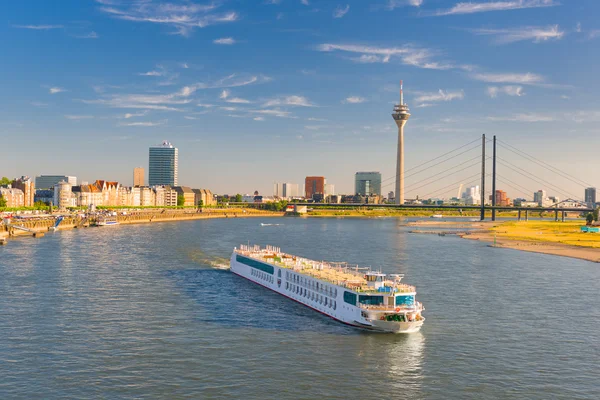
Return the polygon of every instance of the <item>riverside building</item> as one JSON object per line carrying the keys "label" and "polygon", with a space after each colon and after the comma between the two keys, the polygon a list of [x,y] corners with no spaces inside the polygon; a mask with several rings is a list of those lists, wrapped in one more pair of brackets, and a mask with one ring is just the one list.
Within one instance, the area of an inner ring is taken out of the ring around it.
{"label": "riverside building", "polygon": [[174,147],[171,143],[164,141],[160,146],[154,146],[149,148],[149,186],[165,185],[174,186],[178,186],[178,149]]}
{"label": "riverside building", "polygon": [[355,194],[361,196],[381,195],[381,172],[356,172],[355,177]]}
{"label": "riverside building", "polygon": [[74,176],[52,175],[42,175],[35,178],[35,187],[39,189],[53,189],[55,185],[63,181],[68,183],[72,186],[77,186],[77,178]]}

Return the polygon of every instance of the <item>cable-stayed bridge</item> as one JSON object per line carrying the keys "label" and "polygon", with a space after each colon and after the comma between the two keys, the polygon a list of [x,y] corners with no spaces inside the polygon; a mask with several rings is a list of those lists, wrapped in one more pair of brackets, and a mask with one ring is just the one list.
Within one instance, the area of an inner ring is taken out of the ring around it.
{"label": "cable-stayed bridge", "polygon": [[[366,204],[346,203],[338,204],[316,203],[301,203],[313,207],[324,207],[349,208],[359,206],[367,206],[405,209],[429,209],[480,210],[482,221],[485,217],[486,211],[491,211],[493,221],[497,211],[519,211],[519,220],[523,213],[526,219],[530,212],[553,211],[557,220],[565,217],[565,212],[592,212],[595,205],[587,203],[585,198],[572,193],[572,187],[581,188],[581,193],[593,185],[524,151],[513,145],[497,138],[490,139],[483,136],[464,144],[404,171],[405,192],[414,197],[406,200],[405,204]],[[502,189],[508,189],[528,199],[541,188],[548,188],[555,196],[551,205],[545,196],[545,191],[538,191],[542,198],[536,200],[540,205],[532,208],[530,200],[528,206],[515,206],[496,203],[498,185],[502,185]],[[478,199],[470,199],[471,204],[460,202],[462,188],[474,187],[479,186]],[[384,194],[395,186],[397,175],[383,179],[380,193]],[[447,197],[457,194],[453,201],[435,204],[435,199]],[[420,199],[434,200],[434,204],[423,204]],[[491,144],[492,150],[491,154],[487,151]],[[516,176],[520,183],[514,182]],[[542,174],[531,171],[539,170]],[[556,196],[563,198],[561,202]],[[490,161],[492,168],[488,169]]]}

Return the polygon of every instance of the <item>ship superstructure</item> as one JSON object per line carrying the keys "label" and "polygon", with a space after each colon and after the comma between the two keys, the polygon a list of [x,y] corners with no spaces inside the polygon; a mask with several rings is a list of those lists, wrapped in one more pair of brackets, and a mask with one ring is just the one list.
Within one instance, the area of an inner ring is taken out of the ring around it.
{"label": "ship superstructure", "polygon": [[425,320],[421,314],[424,309],[421,303],[416,301],[416,288],[401,282],[403,275],[399,274],[388,275],[367,268],[353,267],[345,263],[317,261],[281,252],[279,248],[271,246],[264,247],[243,245],[233,251],[230,262],[232,272],[260,285],[272,290],[346,324],[374,331],[401,333],[417,332]]}

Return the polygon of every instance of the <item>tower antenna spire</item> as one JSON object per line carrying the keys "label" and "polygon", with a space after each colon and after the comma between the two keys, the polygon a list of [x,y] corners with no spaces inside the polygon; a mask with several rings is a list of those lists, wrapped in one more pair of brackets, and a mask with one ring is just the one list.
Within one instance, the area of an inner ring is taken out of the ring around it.
{"label": "tower antenna spire", "polygon": [[403,105],[403,80],[401,80],[400,83],[400,105]]}

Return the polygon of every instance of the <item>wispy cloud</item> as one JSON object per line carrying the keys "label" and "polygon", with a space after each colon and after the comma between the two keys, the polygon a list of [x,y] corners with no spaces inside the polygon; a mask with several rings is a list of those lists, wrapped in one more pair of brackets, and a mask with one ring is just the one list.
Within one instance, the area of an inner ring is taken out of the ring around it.
{"label": "wispy cloud", "polygon": [[90,119],[94,118],[94,116],[88,115],[65,115],[65,118],[71,120],[77,120]]}
{"label": "wispy cloud", "polygon": [[140,117],[144,116],[148,114],[148,111],[141,111],[143,112],[133,113],[126,113],[123,117],[123,118],[128,119],[135,117]]}
{"label": "wispy cloud", "polygon": [[223,38],[216,39],[212,42],[215,44],[226,45],[232,45],[236,43],[236,40],[231,37],[227,37]]}
{"label": "wispy cloud", "polygon": [[550,115],[531,113],[524,113],[522,114],[518,114],[506,116],[494,116],[488,117],[488,120],[493,121],[498,121],[521,122],[527,122],[531,123],[538,122],[552,122],[556,120],[556,115]]}
{"label": "wispy cloud", "polygon": [[153,121],[143,122],[136,122],[120,123],[119,126],[134,127],[151,127],[163,125],[167,123],[167,120],[161,120],[163,121],[159,121],[151,122]]}
{"label": "wispy cloud", "polygon": [[315,107],[316,105],[310,102],[306,97],[302,96],[293,95],[288,97],[277,98],[269,100],[262,105],[266,108],[277,106],[285,105],[292,106],[311,107]]}
{"label": "wispy cloud", "polygon": [[356,104],[365,102],[366,100],[365,98],[357,96],[350,96],[343,100],[342,103]]}
{"label": "wispy cloud", "polygon": [[600,30],[591,30],[590,32],[589,30],[588,37],[590,39],[594,39],[600,37]]}
{"label": "wispy cloud", "polygon": [[381,47],[356,44],[329,44],[327,43],[317,46],[317,51],[330,52],[338,51],[360,55],[351,59],[360,63],[388,63],[392,58],[397,56],[403,64],[414,66],[419,68],[444,70],[456,68],[463,69],[467,69],[466,66],[458,66],[446,62],[434,61],[435,52],[429,49],[419,48],[413,46],[391,47]]}
{"label": "wispy cloud", "polygon": [[264,121],[265,119],[264,117],[258,116],[259,117],[254,117],[253,120],[256,121]]}
{"label": "wispy cloud", "polygon": [[240,104],[247,104],[251,103],[249,100],[237,97],[232,97],[230,96],[231,94],[230,90],[223,90],[220,95],[219,98],[229,103]]}
{"label": "wispy cloud", "polygon": [[464,14],[468,14],[485,12],[513,10],[531,8],[546,7],[557,6],[559,3],[553,0],[505,0],[501,1],[481,2],[464,2],[458,3],[452,8],[443,10],[439,10],[430,15],[438,16]]}
{"label": "wispy cloud", "polygon": [[504,44],[522,41],[532,41],[535,43],[551,40],[558,40],[564,37],[565,32],[560,30],[558,24],[546,27],[527,27],[507,29],[476,29],[471,31],[478,35],[487,35],[495,37],[495,43]]}
{"label": "wispy cloud", "polygon": [[56,94],[67,91],[66,90],[66,89],[59,87],[50,87],[49,89],[49,93],[52,94]]}
{"label": "wispy cloud", "polygon": [[138,73],[138,75],[143,76],[159,77],[164,75],[164,71],[154,70],[152,71],[150,71],[142,73]]}
{"label": "wispy cloud", "polygon": [[61,29],[65,27],[62,25],[13,25],[13,27],[22,29],[39,30],[44,30]]}
{"label": "wispy cloud", "polygon": [[85,34],[78,35],[74,35],[75,38],[84,39],[95,39],[99,38],[99,36],[96,32],[92,31],[92,32]]}
{"label": "wispy cloud", "polygon": [[235,21],[239,19],[238,13],[231,11],[217,13],[216,10],[221,6],[220,2],[214,2],[206,5],[202,5],[189,2],[172,3],[154,2],[143,0],[139,0],[128,2],[108,2],[105,0],[95,0],[102,5],[100,10],[116,18],[128,21],[153,23],[168,26],[176,29],[170,33],[184,36],[188,36],[194,29],[216,24]]}
{"label": "wispy cloud", "polygon": [[476,80],[491,83],[501,83],[524,84],[528,84],[530,85],[544,83],[544,78],[538,74],[530,73],[518,74],[520,73],[477,73],[470,76]]}
{"label": "wispy cloud", "polygon": [[[384,6],[382,7],[389,10],[393,10],[397,8],[408,6],[420,7],[424,2],[424,0],[387,0]],[[382,8],[381,6],[375,6],[375,8]]]}
{"label": "wispy cloud", "polygon": [[343,18],[349,11],[350,7],[348,4],[344,6],[340,5],[339,4],[333,12],[333,17],[336,18]]}
{"label": "wispy cloud", "polygon": [[417,97],[415,99],[416,102],[423,103],[434,102],[451,101],[465,98],[464,97],[464,91],[456,91],[452,92],[444,91],[441,88],[438,92],[432,93],[422,93]]}
{"label": "wispy cloud", "polygon": [[517,97],[523,96],[526,94],[523,90],[523,86],[516,86],[511,85],[505,86],[500,87],[496,86],[489,86],[486,91],[489,97],[496,98],[500,94],[504,94],[510,96],[519,96]]}
{"label": "wispy cloud", "polygon": [[267,109],[253,110],[249,110],[250,113],[252,113],[271,116],[282,118],[292,118],[292,116],[291,112],[282,110],[278,108],[274,108],[276,109]]}
{"label": "wispy cloud", "polygon": [[44,107],[48,106],[48,103],[46,103],[34,101],[35,102],[31,102],[30,104],[37,107]]}

